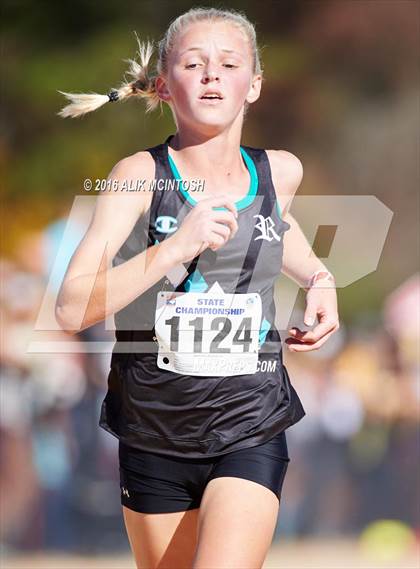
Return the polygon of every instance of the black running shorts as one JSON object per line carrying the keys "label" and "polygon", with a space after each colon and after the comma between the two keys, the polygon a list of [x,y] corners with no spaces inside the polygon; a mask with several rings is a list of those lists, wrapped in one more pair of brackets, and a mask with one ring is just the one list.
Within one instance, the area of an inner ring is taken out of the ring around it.
{"label": "black running shorts", "polygon": [[186,459],[143,451],[129,447],[120,442],[119,449],[121,504],[134,511],[144,513],[169,513],[199,508],[206,485],[211,479],[224,476],[234,476],[259,483],[271,490],[280,501],[281,490],[290,458],[289,459],[285,430],[268,441],[259,445],[210,458]]}

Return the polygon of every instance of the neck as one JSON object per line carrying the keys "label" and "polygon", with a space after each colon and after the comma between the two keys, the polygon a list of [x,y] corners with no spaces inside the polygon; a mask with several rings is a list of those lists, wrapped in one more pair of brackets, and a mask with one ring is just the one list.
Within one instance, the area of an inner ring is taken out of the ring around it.
{"label": "neck", "polygon": [[240,131],[234,132],[229,130],[210,136],[184,129],[178,129],[176,133],[170,142],[170,148],[175,151],[171,153],[177,164],[187,173],[192,169],[210,182],[214,181],[215,183],[238,176],[247,171],[240,153]]}

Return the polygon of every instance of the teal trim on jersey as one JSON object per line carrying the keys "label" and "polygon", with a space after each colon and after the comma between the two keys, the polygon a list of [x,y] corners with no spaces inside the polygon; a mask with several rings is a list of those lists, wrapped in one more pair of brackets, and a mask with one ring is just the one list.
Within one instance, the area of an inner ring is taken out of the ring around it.
{"label": "teal trim on jersey", "polygon": [[155,245],[160,243],[158,239],[155,239]]}
{"label": "teal trim on jersey", "polygon": [[269,321],[268,321],[265,317],[262,322],[259,334],[259,346],[261,347],[262,345],[265,341],[267,334],[271,327],[271,325]]}
{"label": "teal trim on jersey", "polygon": [[185,283],[184,287],[187,292],[204,292],[208,287],[208,285],[200,271],[197,268],[188,278]]}
{"label": "teal trim on jersey", "polygon": [[281,209],[277,198],[276,201],[277,211],[280,218],[282,219],[282,214]]}
{"label": "teal trim on jersey", "polygon": [[[238,211],[250,205],[254,201],[258,188],[258,174],[254,163],[252,159],[241,146],[240,150],[249,172],[251,179],[248,194],[240,200],[235,202],[236,207]],[[181,182],[179,186],[180,191],[184,197],[191,205],[195,206],[198,202],[191,197],[190,193],[183,188],[182,178],[172,158],[168,153],[168,158],[174,177]],[[221,207],[214,207],[215,210],[227,210],[227,208]]]}

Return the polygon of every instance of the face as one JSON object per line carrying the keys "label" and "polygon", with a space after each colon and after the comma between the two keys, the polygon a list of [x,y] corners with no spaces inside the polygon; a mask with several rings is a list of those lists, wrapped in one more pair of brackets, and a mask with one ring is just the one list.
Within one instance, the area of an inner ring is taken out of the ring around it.
{"label": "face", "polygon": [[219,131],[235,121],[243,112],[245,102],[252,103],[259,97],[261,86],[261,75],[253,75],[253,61],[251,49],[244,33],[235,26],[222,22],[199,22],[192,25],[178,37],[174,47],[169,55],[167,76],[158,78],[156,85],[160,98],[169,104],[176,116],[178,126],[182,124],[208,132]]}

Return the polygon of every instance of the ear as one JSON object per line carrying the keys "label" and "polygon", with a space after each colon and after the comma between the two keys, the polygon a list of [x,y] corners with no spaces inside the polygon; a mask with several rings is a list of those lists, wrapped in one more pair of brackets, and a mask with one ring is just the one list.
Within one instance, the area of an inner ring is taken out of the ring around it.
{"label": "ear", "polygon": [[155,82],[155,86],[158,97],[162,100],[166,102],[169,102],[171,98],[170,93],[167,87],[166,81],[165,80],[162,76],[158,76]]}
{"label": "ear", "polygon": [[261,74],[256,74],[258,75],[254,75],[246,100],[248,103],[252,103],[256,101],[258,99],[260,95],[262,84],[262,78]]}

